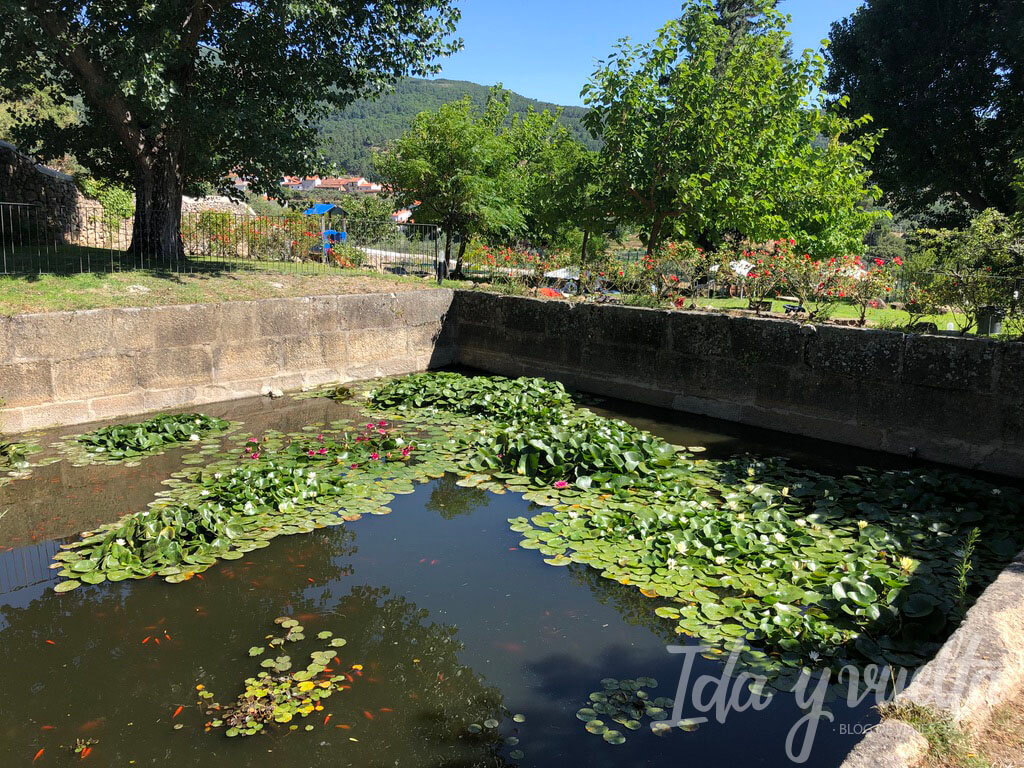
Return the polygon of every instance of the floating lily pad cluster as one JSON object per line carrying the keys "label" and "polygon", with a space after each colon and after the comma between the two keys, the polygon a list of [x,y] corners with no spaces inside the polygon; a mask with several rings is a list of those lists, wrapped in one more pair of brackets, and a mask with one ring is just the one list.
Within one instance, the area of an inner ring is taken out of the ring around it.
{"label": "floating lily pad cluster", "polygon": [[[955,571],[966,532],[978,527],[981,535],[971,563],[971,588],[977,593],[1024,544],[1019,518],[1024,508],[1020,495],[974,478],[936,470],[880,471],[862,468],[840,478],[797,468],[782,460],[747,457],[708,461],[625,423],[576,407],[560,385],[537,379],[506,379],[445,374],[421,374],[389,382],[363,395],[373,419],[355,431],[337,422],[326,433],[268,434],[245,443],[205,467],[180,473],[149,509],[93,532],[61,554],[62,591],[87,583],[159,574],[171,581],[186,580],[219,559],[237,558],[274,538],[386,512],[394,493],[411,493],[416,483],[458,472],[458,485],[496,492],[515,491],[547,511],[509,521],[527,549],[537,549],[551,566],[583,565],[650,598],[652,613],[715,649],[741,648],[741,669],[757,671],[786,689],[804,667],[833,667],[866,660],[913,667],[927,658],[960,620],[963,612],[955,593]],[[403,422],[403,437],[394,431],[395,420]]]}
{"label": "floating lily pad cluster", "polygon": [[[346,645],[346,639],[334,636],[330,630],[317,633],[317,639],[326,643],[323,649],[311,653],[309,663],[302,669],[292,672],[291,656],[279,653],[286,642],[296,643],[305,639],[303,628],[296,619],[280,617],[274,621],[286,631],[284,635],[268,636],[268,644],[250,648],[249,656],[261,656],[268,648],[279,655],[261,661],[262,670],[245,680],[245,690],[231,704],[223,705],[214,701],[214,695],[201,684],[197,686],[201,703],[210,719],[206,727],[213,729],[223,729],[227,737],[256,735],[271,723],[288,724],[296,717],[304,718],[324,708],[321,702],[337,691],[347,688],[345,674],[339,672],[338,649]],[[306,725],[305,730],[313,730],[313,725]],[[332,662],[336,665],[333,671],[329,666]]]}
{"label": "floating lily pad cluster", "polygon": [[516,760],[522,759],[526,756],[524,751],[519,748],[520,742],[519,730],[518,726],[526,722],[526,716],[520,713],[512,714],[502,707],[500,717],[508,717],[514,725],[511,734],[503,736],[500,731],[502,721],[493,716],[482,718],[480,722],[470,723],[466,728],[466,733],[472,738],[486,738],[495,740],[499,743],[511,748],[508,754],[509,758]]}
{"label": "floating lily pad cluster", "polygon": [[247,552],[266,546],[276,536],[310,532],[317,528],[358,519],[362,513],[385,514],[394,493],[411,493],[414,479],[422,479],[427,469],[412,471],[406,465],[417,445],[388,430],[386,421],[374,421],[360,430],[312,435],[303,432],[288,436],[275,433],[241,442],[232,454],[203,468],[184,471],[174,478],[172,487],[143,510],[91,532],[56,555],[64,580],[54,588],[61,593],[81,585],[160,575],[172,583],[186,580],[222,559],[238,559]]}
{"label": "floating lily pad cluster", "polygon": [[321,398],[331,399],[337,402],[346,402],[352,399],[354,393],[350,387],[344,385],[334,384],[303,392],[295,393],[291,395],[292,399],[297,400],[303,400]]}
{"label": "floating lily pad cluster", "polygon": [[538,378],[507,379],[502,377],[468,377],[448,371],[412,375],[392,381],[369,394],[369,400],[375,406],[386,409],[435,409],[452,413],[507,418],[514,416],[534,417],[546,410],[571,407],[572,399],[560,383]]}
{"label": "floating lily pad cluster", "polygon": [[26,478],[30,476],[34,467],[41,466],[59,461],[59,457],[49,457],[44,459],[32,458],[43,451],[41,446],[33,442],[21,441],[17,442],[0,442],[0,488],[13,480]]}
{"label": "floating lily pad cluster", "polygon": [[182,414],[162,414],[139,423],[117,424],[76,436],[60,445],[75,464],[87,464],[133,462],[145,457],[161,453],[169,448],[183,444],[202,442],[207,452],[215,452],[219,446],[208,438],[224,435],[233,425],[228,421],[198,413]]}
{"label": "floating lily pad cluster", "polygon": [[864,468],[840,477],[799,469],[780,459],[703,460],[622,422],[605,419],[569,403],[523,411],[524,393],[538,387],[534,380],[488,380],[486,406],[468,408],[460,403],[484,390],[479,380],[446,373],[434,384],[428,373],[386,385],[367,396],[384,414],[437,428],[448,438],[437,440],[433,451],[464,474],[458,484],[487,489],[502,485],[551,510],[510,521],[526,548],[538,550],[550,565],[586,564],[610,579],[636,588],[652,600],[651,611],[676,624],[677,633],[696,637],[719,650],[739,646],[742,665],[788,687],[803,667],[840,666],[849,661],[873,661],[913,667],[927,658],[963,617],[954,596],[954,571],[962,538],[975,526],[983,531],[971,571],[975,591],[990,580],[1024,543],[1018,520],[1024,507],[1019,495],[971,477],[937,470],[879,471]]}
{"label": "floating lily pad cluster", "polygon": [[655,732],[663,732],[669,728],[667,723],[674,701],[666,697],[651,698],[646,689],[657,688],[657,681],[647,676],[633,680],[617,680],[613,678],[606,678],[601,681],[603,687],[602,691],[590,693],[588,705],[576,712],[577,718],[585,723],[587,732],[603,737],[606,742],[615,745],[623,744],[626,739],[622,731],[607,725],[605,721],[610,721],[629,731],[641,730],[645,719],[652,721]]}

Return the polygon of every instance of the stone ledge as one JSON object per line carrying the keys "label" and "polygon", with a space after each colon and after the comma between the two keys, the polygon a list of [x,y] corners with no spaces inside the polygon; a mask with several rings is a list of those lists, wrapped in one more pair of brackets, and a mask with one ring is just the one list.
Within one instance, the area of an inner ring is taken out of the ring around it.
{"label": "stone ledge", "polygon": [[[894,705],[923,707],[973,732],[981,731],[989,722],[994,709],[1020,697],[1024,690],[1024,554],[1022,551],[985,590],[968,612],[962,624],[944,644],[934,658],[918,670],[909,686],[894,698]],[[843,763],[841,768],[867,768],[877,766],[892,768],[914,768],[927,752],[927,741],[911,725],[897,720],[886,720],[863,739]],[[924,741],[924,751],[919,750]]]}
{"label": "stone ledge", "polygon": [[154,411],[260,395],[266,387],[285,390],[309,389],[335,382],[414,372],[455,362],[454,331],[444,325],[454,297],[450,289],[377,294],[282,298],[253,301],[29,314],[0,319],[0,395],[8,401],[0,411],[0,428],[13,433],[42,428],[113,419]]}

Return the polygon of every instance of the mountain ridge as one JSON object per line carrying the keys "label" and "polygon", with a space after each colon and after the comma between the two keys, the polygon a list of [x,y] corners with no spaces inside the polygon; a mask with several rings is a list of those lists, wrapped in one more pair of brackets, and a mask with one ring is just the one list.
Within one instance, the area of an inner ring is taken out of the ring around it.
{"label": "mountain ridge", "polygon": [[[475,105],[481,107],[485,104],[490,87],[463,80],[407,78],[399,81],[394,90],[373,100],[362,99],[321,122],[321,133],[325,140],[324,155],[347,173],[375,178],[372,162],[372,151],[401,136],[410,126],[414,117],[422,111],[435,110],[445,103],[459,100],[468,94]],[[588,110],[583,107],[558,105],[534,99],[510,91],[510,114],[525,113],[531,106],[537,111],[562,109],[561,121],[580,142],[593,149],[598,146],[583,126],[582,119]]]}

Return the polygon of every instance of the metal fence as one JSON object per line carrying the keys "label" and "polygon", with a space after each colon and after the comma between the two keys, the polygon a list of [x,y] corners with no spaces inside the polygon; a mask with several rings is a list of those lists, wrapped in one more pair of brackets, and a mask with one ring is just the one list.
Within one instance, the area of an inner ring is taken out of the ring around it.
{"label": "metal fence", "polygon": [[332,274],[344,269],[366,269],[400,274],[435,275],[440,254],[444,252],[443,236],[435,225],[314,215],[261,216],[208,211],[182,213],[180,252],[168,258],[133,241],[133,220],[108,216],[99,209],[87,211],[0,202],[0,275],[60,274],[144,270],[174,273],[204,273],[228,271],[260,271],[291,274]]}

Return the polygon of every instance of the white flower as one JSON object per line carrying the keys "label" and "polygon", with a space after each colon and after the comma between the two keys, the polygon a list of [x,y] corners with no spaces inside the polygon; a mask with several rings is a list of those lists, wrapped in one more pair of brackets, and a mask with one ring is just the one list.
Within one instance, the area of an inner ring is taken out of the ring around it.
{"label": "white flower", "polygon": [[714,558],[714,562],[718,565],[725,565],[727,562],[727,558],[721,555]]}
{"label": "white flower", "polygon": [[195,442],[199,442],[200,438],[198,434],[191,434],[189,440]]}
{"label": "white flower", "polygon": [[786,537],[782,533],[778,532],[773,534],[773,536],[777,542],[781,543],[785,543]]}
{"label": "white flower", "polygon": [[121,546],[125,546],[126,542],[125,539],[121,538],[116,538],[115,543]]}

